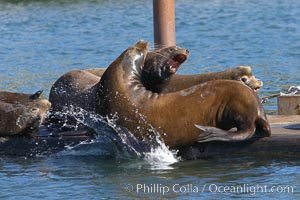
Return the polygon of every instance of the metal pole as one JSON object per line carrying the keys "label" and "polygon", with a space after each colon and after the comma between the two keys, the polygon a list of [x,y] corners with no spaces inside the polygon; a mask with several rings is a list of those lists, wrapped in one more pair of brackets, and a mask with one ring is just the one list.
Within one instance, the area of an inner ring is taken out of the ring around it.
{"label": "metal pole", "polygon": [[174,0],[153,0],[153,10],[154,32],[154,39],[155,47],[159,48],[160,47],[175,46],[176,44],[175,20],[175,11]]}

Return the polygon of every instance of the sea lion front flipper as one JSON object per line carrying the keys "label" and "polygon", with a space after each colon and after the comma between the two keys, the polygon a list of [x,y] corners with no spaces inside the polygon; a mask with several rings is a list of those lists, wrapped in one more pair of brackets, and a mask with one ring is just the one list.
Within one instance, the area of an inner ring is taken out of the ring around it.
{"label": "sea lion front flipper", "polygon": [[255,131],[255,128],[252,132],[250,129],[246,130],[240,130],[233,132],[229,132],[231,131],[223,130],[215,127],[196,125],[195,123],[195,127],[201,130],[202,132],[198,137],[198,142],[200,143],[214,141],[225,141],[229,142],[242,141],[249,139],[254,135]]}
{"label": "sea lion front flipper", "polygon": [[29,97],[29,99],[33,100],[37,100],[40,96],[42,94],[43,90],[38,90],[37,92]]}

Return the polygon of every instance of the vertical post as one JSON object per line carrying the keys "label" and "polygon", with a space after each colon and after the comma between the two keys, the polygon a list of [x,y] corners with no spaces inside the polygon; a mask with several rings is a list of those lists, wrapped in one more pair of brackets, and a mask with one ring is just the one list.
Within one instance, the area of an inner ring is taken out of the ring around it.
{"label": "vertical post", "polygon": [[154,35],[154,39],[155,47],[159,48],[160,47],[175,46],[176,44],[175,20],[175,10],[174,1],[176,0],[153,0],[153,13]]}

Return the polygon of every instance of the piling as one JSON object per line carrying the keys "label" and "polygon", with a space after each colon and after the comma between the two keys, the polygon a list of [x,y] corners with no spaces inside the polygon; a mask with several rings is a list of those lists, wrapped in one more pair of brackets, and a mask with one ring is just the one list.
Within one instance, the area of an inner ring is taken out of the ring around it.
{"label": "piling", "polygon": [[154,39],[155,47],[158,48],[171,46],[175,46],[176,44],[175,20],[175,11],[174,0],[153,0],[153,15],[154,35]]}

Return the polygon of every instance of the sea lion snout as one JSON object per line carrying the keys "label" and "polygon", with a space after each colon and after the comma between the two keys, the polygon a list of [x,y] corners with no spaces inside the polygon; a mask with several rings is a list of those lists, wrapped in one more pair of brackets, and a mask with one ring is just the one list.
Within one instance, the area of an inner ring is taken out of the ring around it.
{"label": "sea lion snout", "polygon": [[189,54],[190,54],[188,50],[184,48],[177,47],[173,49],[176,50],[173,52],[174,56],[172,56],[172,57],[168,62],[170,68],[170,72],[171,74],[175,74],[177,71],[180,65],[184,62],[189,58]]}

